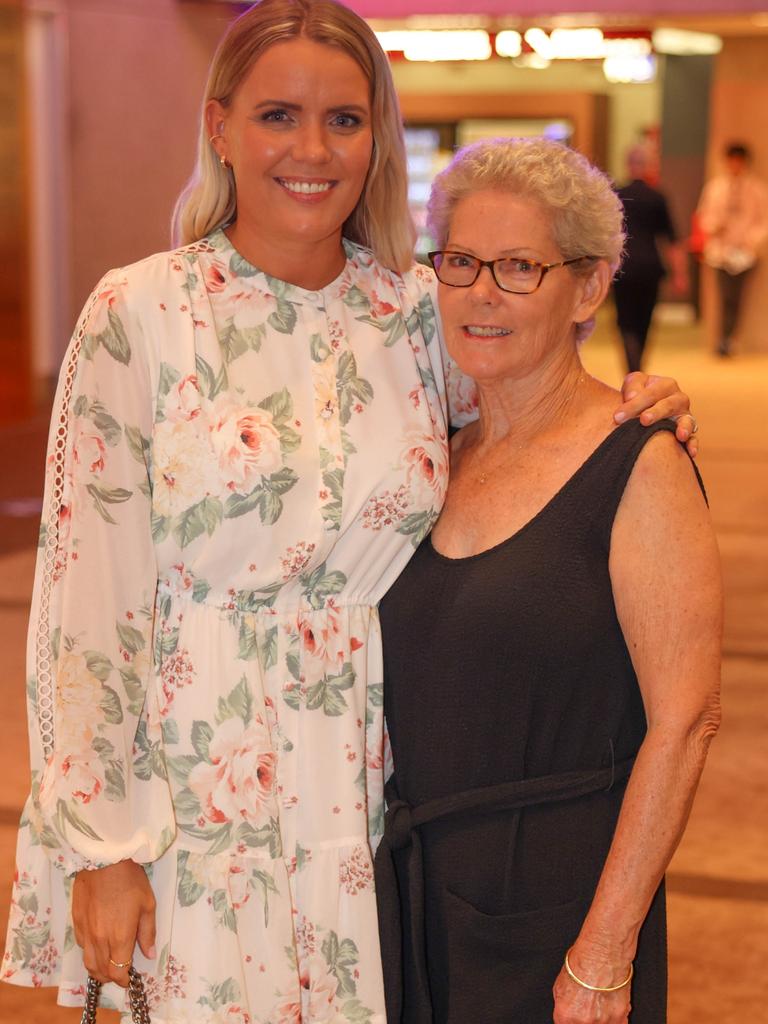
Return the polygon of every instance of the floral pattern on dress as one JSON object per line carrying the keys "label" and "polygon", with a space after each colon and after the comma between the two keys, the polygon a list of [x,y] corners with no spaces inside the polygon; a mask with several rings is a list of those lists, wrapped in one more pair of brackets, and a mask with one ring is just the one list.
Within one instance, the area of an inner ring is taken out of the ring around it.
{"label": "floral pattern on dress", "polygon": [[359,952],[354,942],[348,938],[341,938],[333,931],[326,932],[301,916],[296,929],[296,953],[300,982],[299,995],[280,995],[269,1019],[278,1024],[300,1024],[304,1021],[328,1021],[337,1024],[370,1024],[373,1018],[373,1011],[363,1005],[357,996]]}
{"label": "floral pattern on dress", "polygon": [[[39,987],[51,981],[55,976],[60,964],[60,951],[52,934],[50,925],[51,907],[39,906],[38,879],[25,872],[15,877],[8,932],[8,946],[4,958],[4,966],[13,962],[23,964],[24,970],[29,973],[32,985]],[[0,977],[9,978],[4,969]]]}
{"label": "floral pattern on dress", "polygon": [[[154,1024],[279,1024],[383,1024],[385,1018],[371,864],[383,823],[383,675],[377,604],[439,512],[447,481],[447,432],[443,375],[429,271],[420,267],[400,277],[380,266],[368,251],[349,244],[344,272],[325,288],[312,292],[269,277],[243,260],[220,230],[199,243],[108,274],[93,292],[65,361],[53,421],[47,468],[44,520],[33,602],[28,683],[33,788],[23,816],[3,978],[19,984],[57,984],[64,1005],[82,1004],[86,978],[68,910],[72,873],[130,858],[144,864],[157,900],[157,961],[134,957],[146,980]],[[125,992],[105,985],[102,1004],[125,1007]]]}

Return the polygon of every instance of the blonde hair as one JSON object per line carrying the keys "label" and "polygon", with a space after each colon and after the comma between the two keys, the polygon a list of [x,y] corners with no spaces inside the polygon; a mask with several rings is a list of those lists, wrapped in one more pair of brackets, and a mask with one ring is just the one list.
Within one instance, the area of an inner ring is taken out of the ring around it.
{"label": "blonde hair", "polygon": [[[608,177],[579,153],[560,143],[543,138],[495,138],[469,145],[458,151],[449,165],[434,180],[427,210],[427,225],[439,248],[445,244],[456,207],[461,200],[481,190],[495,189],[535,200],[551,214],[555,240],[563,259],[591,256],[606,260],[613,272],[619,267],[625,239],[623,207]],[[591,267],[587,261],[583,266],[575,264],[575,272],[590,273]]]}
{"label": "blonde hair", "polygon": [[379,261],[390,270],[403,271],[412,264],[415,233],[407,202],[407,172],[401,117],[388,60],[367,22],[334,0],[259,0],[230,26],[213,58],[203,100],[195,171],[176,203],[172,221],[174,244],[191,243],[236,219],[237,201],[234,177],[230,169],[222,167],[209,139],[205,115],[206,105],[214,99],[226,108],[258,58],[272,45],[300,37],[344,50],[361,67],[370,85],[372,112],[373,153],[364,189],[353,212],[343,226],[343,236],[371,249]]}

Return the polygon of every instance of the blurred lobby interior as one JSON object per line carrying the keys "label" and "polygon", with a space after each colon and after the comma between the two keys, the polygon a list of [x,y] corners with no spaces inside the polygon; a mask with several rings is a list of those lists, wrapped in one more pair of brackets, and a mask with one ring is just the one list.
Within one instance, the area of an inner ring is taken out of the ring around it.
{"label": "blurred lobby interior", "polygon": [[[248,5],[215,0],[0,0],[0,161],[0,677],[6,726],[0,756],[0,919],[4,933],[16,828],[28,781],[24,703],[24,644],[39,516],[46,432],[53,384],[75,320],[91,288],[106,270],[169,247],[170,210],[193,165],[199,104],[209,60],[225,25]],[[723,144],[736,139],[752,147],[756,173],[768,182],[768,0],[423,0],[349,0],[388,41],[407,132],[414,216],[421,226],[428,183],[456,145],[485,135],[553,133],[578,148],[621,182],[624,152],[639,143],[648,148],[680,236],[685,239],[702,185],[717,169]],[[685,839],[670,868],[670,1024],[750,1024],[768,1020],[768,492],[768,252],[753,274],[732,360],[716,359],[717,305],[711,270],[693,274],[689,295],[664,295],[652,331],[647,370],[676,377],[691,398],[701,429],[700,463],[723,557],[727,599],[723,673],[724,724],[713,748]],[[78,1012],[56,1008],[54,991],[0,987],[0,1024],[75,1024]],[[609,305],[584,349],[586,369],[616,385],[622,376],[619,342]],[[394,34],[404,31],[469,32],[448,59],[408,59]],[[609,66],[610,41],[630,40],[633,60]],[[556,31],[600,29],[602,42],[588,52],[586,36],[556,36]],[[418,248],[426,252],[430,239],[422,232]]]}

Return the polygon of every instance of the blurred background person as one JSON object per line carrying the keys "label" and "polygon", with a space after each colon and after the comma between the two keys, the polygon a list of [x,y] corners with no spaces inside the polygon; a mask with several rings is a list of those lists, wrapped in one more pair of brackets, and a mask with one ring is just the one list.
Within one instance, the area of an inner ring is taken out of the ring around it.
{"label": "blurred background person", "polygon": [[666,274],[665,262],[659,249],[660,240],[665,248],[664,255],[672,274],[672,285],[675,292],[684,294],[688,287],[685,252],[679,244],[665,195],[647,182],[650,165],[648,152],[642,145],[635,145],[628,151],[626,159],[628,183],[617,190],[624,208],[626,234],[625,253],[621,271],[614,283],[614,296],[618,326],[629,371],[640,370],[653,314],[658,298],[660,284]]}
{"label": "blurred background person", "polygon": [[704,261],[716,270],[720,303],[720,315],[718,355],[726,357],[731,355],[733,337],[738,327],[745,286],[768,234],[768,191],[764,183],[751,172],[752,153],[746,145],[740,142],[727,144],[724,151],[725,171],[708,182],[704,187],[698,208],[700,225],[706,236]]}

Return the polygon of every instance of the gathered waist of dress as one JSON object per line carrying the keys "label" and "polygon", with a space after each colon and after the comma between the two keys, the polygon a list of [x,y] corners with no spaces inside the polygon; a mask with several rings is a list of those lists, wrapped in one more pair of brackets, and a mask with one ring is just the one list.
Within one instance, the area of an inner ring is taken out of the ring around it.
{"label": "gathered waist of dress", "polygon": [[346,612],[361,612],[368,615],[377,610],[376,603],[362,596],[350,595],[332,595],[321,598],[307,598],[294,588],[285,594],[279,594],[272,588],[234,590],[226,593],[218,593],[207,587],[203,588],[193,584],[189,587],[175,586],[160,580],[157,587],[156,603],[161,607],[167,601],[188,603],[217,613],[228,618],[239,615],[255,615],[269,617],[322,614]]}

